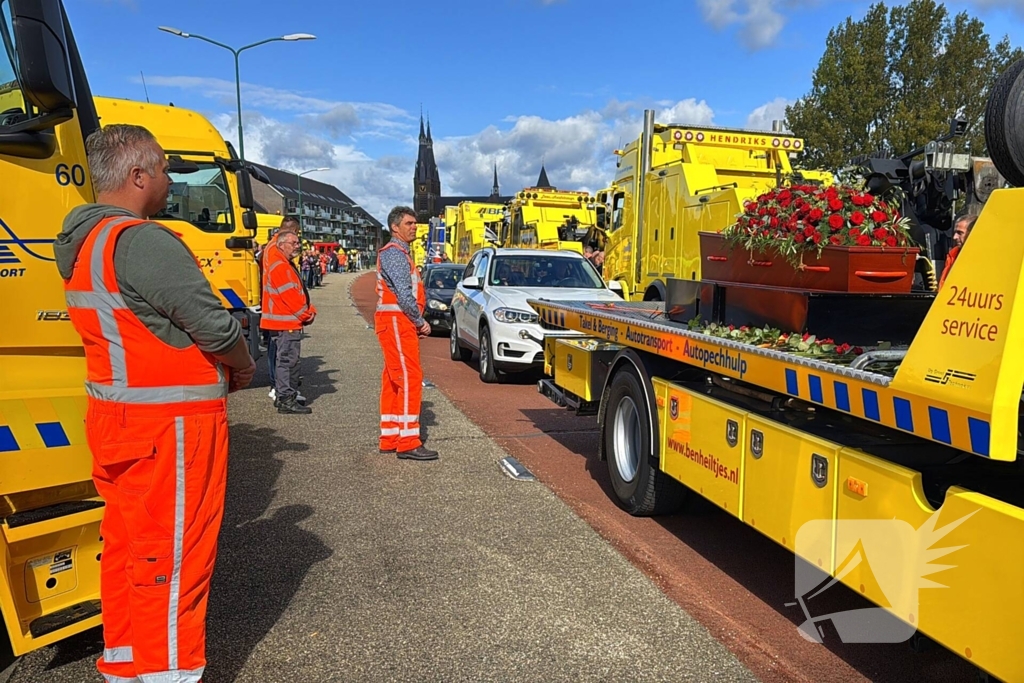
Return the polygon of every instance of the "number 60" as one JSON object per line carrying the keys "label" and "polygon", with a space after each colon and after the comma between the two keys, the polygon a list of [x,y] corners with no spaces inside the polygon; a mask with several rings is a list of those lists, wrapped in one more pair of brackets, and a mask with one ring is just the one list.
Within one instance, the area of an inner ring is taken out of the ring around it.
{"label": "number 60", "polygon": [[56,166],[55,173],[55,177],[58,185],[65,186],[72,184],[79,187],[84,186],[86,177],[85,171],[83,165],[75,164],[69,167],[66,163],[61,163]]}

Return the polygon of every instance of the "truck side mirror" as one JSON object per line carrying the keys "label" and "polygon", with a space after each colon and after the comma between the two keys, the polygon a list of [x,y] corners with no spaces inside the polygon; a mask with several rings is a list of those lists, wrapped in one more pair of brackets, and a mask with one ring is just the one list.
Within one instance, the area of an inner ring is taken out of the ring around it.
{"label": "truck side mirror", "polygon": [[55,113],[75,108],[74,90],[69,58],[63,11],[60,0],[9,0],[15,47],[17,52],[20,81],[26,99],[34,106],[47,113]]}
{"label": "truck side mirror", "polygon": [[250,174],[244,169],[236,173],[236,177],[238,182],[238,200],[240,208],[247,209],[254,209],[254,201]]}

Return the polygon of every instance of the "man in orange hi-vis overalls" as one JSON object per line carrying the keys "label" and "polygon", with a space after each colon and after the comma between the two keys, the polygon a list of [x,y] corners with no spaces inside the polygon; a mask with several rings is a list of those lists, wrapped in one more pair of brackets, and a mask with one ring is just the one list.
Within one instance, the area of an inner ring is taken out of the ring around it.
{"label": "man in orange hi-vis overalls", "polygon": [[188,248],[171,231],[146,219],[165,207],[169,181],[164,153],[151,134],[142,127],[115,125],[90,134],[85,146],[98,203],[75,208],[68,216],[53,249],[64,283],[70,320],[82,338],[86,360],[87,440],[93,456],[93,482],[106,504],[101,530],[104,542],[100,568],[104,648],[97,667],[108,683],[127,681],[195,683],[201,679],[205,665],[206,610],[224,504],[228,452],[227,393],[247,386],[255,370],[239,325],[219,303]]}
{"label": "man in orange hi-vis overalls", "polygon": [[378,301],[375,316],[375,328],[383,353],[384,365],[380,403],[380,453],[396,453],[398,458],[416,460],[436,460],[439,454],[424,447],[420,435],[419,416],[423,378],[419,352],[419,338],[430,334],[430,326],[423,317],[426,301],[424,288],[410,253],[409,243],[415,238],[417,228],[415,214],[409,207],[395,207],[387,218],[392,240],[378,251],[377,274]]}

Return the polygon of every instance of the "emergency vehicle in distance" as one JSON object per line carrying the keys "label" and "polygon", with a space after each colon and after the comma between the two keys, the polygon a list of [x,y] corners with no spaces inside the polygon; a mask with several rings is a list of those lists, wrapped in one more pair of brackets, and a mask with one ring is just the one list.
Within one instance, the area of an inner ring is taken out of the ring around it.
{"label": "emergency vehicle in distance", "polygon": [[620,282],[627,299],[665,301],[668,278],[701,279],[698,231],[718,232],[732,223],[746,201],[770,189],[791,182],[831,184],[833,176],[828,172],[794,170],[789,156],[803,151],[803,140],[781,132],[747,131],[721,128],[655,124],[653,111],[645,111],[642,135],[617,153],[617,170],[612,186],[597,193],[597,202],[604,206],[605,235],[603,277]]}
{"label": "emergency vehicle in distance", "polygon": [[495,245],[498,240],[498,230],[504,214],[504,205],[495,203],[471,202],[467,201],[458,203],[453,222],[448,222],[449,213],[446,208],[447,249],[452,262],[465,265],[476,252],[485,247]]}
{"label": "emergency vehicle in distance", "polygon": [[594,199],[588,192],[560,190],[552,187],[533,187],[522,190],[507,204],[499,234],[499,240],[502,247],[565,250],[583,253],[583,241],[596,225]]}

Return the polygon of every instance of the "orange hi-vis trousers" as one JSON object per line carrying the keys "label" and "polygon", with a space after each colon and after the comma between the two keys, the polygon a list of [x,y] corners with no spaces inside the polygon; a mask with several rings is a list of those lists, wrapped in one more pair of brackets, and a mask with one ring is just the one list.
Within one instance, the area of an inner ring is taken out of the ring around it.
{"label": "orange hi-vis trousers", "polygon": [[206,662],[205,645],[207,604],[224,508],[228,451],[228,429],[225,400],[168,405],[135,405],[90,399],[86,422],[88,442],[94,456],[93,481],[107,505],[100,529],[105,543],[101,559],[101,593],[105,649],[97,667],[108,683],[195,683],[201,679]]}
{"label": "orange hi-vis trousers", "polygon": [[375,317],[375,328],[383,353],[384,364],[380,402],[381,426],[380,450],[404,452],[413,450],[421,446],[419,415],[421,400],[423,374],[420,362],[419,339],[415,325],[402,313],[379,313]]}

